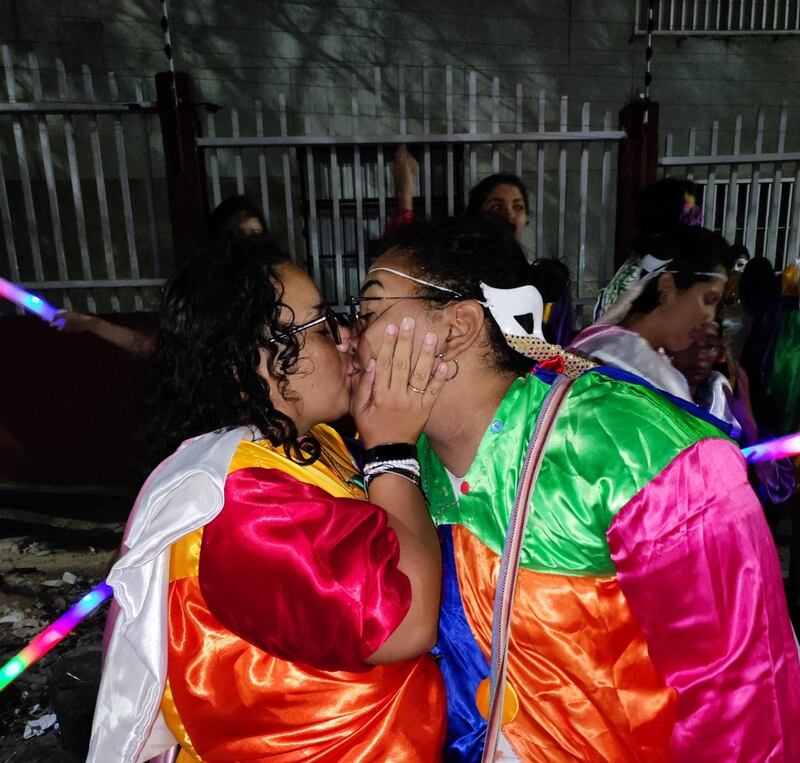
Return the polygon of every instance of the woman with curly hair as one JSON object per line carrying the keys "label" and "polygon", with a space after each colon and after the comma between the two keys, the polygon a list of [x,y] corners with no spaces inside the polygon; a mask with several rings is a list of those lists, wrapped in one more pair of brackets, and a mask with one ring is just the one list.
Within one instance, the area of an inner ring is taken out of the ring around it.
{"label": "woman with curly hair", "polygon": [[[412,360],[413,320],[387,326],[378,356],[362,370],[355,361],[348,328],[339,325],[310,278],[262,239],[229,239],[189,262],[166,289],[155,365],[159,378],[153,448],[168,455],[144,484],[126,528],[121,557],[109,575],[116,607],[95,715],[89,761],[142,761],[180,745],[180,761],[439,760],[445,732],[443,683],[429,651],[436,639],[441,576],[438,540],[421,492],[414,443],[443,384],[446,366],[435,359],[432,335]],[[365,445],[364,483],[340,437],[322,422],[338,420],[351,410]]]}

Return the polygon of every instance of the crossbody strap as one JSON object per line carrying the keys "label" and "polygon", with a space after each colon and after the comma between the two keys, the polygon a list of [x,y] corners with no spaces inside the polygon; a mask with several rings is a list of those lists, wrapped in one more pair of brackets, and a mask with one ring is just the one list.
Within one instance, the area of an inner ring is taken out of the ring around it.
{"label": "crossbody strap", "polygon": [[560,408],[575,380],[565,376],[559,376],[543,401],[523,465],[509,522],[499,573],[494,605],[490,667],[490,699],[487,729],[482,759],[482,763],[490,763],[494,760],[499,738],[503,708],[503,699],[507,668],[507,657],[511,615],[522,547],[530,509],[530,501],[536,482],[548,441]]}

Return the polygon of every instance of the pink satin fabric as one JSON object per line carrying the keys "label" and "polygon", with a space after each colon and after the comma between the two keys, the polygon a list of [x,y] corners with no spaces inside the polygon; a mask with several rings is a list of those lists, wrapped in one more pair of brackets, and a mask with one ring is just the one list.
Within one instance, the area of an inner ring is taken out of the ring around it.
{"label": "pink satin fabric", "polygon": [[618,571],[618,581],[646,637],[651,658],[668,686],[678,691],[677,722],[671,743],[671,756],[678,761],[748,761],[800,761],[800,669],[797,644],[788,617],[777,554],[760,505],[748,484],[744,460],[732,443],[717,439],[701,441],[680,455],[618,513],[608,532],[609,547]]}
{"label": "pink satin fabric", "polygon": [[363,671],[371,667],[363,661],[378,649],[404,618],[411,603],[410,582],[398,568],[399,546],[395,532],[388,526],[385,511],[365,501],[334,497],[317,486],[304,483],[279,470],[253,467],[234,471],[226,478],[224,510],[204,528],[199,570],[200,589],[210,612],[230,631],[275,657],[325,670]]}

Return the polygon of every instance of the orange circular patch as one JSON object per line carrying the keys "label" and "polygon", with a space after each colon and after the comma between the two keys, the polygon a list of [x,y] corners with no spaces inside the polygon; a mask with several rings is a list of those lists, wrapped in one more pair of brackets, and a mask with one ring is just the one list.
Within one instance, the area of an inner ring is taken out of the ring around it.
{"label": "orange circular patch", "polygon": [[[501,725],[504,725],[514,720],[518,713],[519,709],[519,700],[516,692],[507,680],[504,688],[503,707]],[[484,719],[488,719],[489,709],[490,678],[486,677],[479,685],[476,691],[476,706]]]}

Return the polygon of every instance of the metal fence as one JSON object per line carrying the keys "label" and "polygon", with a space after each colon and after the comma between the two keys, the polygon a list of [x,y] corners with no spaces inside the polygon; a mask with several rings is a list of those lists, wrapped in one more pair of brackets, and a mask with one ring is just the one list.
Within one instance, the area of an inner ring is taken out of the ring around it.
{"label": "metal fence", "polygon": [[[784,35],[800,35],[800,0],[654,0],[654,34],[678,36]],[[646,34],[649,0],[635,0],[635,34]]]}
{"label": "metal fence", "polygon": [[43,69],[34,55],[16,63],[8,46],[1,47],[7,100],[0,102],[0,218],[6,256],[0,260],[0,274],[68,308],[99,312],[139,311],[155,307],[162,280],[162,256],[170,233],[159,226],[159,210],[165,194],[153,176],[163,175],[159,168],[161,144],[155,102],[146,99],[142,83],[134,83],[130,93],[122,93],[113,72],[97,78],[86,65],[73,77],[59,59],[53,68]]}
{"label": "metal fence", "polygon": [[[261,100],[206,112],[197,145],[205,164],[211,205],[236,192],[258,200],[272,232],[319,281],[328,300],[341,306],[357,289],[376,245],[395,209],[390,156],[398,144],[405,143],[420,161],[414,209],[421,217],[460,214],[470,189],[484,175],[505,169],[520,175],[529,187],[530,221],[523,243],[530,257],[558,257],[570,266],[579,310],[593,303],[598,289],[612,275],[618,145],[626,136],[612,127],[612,112],[597,114],[587,102],[579,105],[460,68],[372,67],[367,74],[343,82],[302,83],[289,94],[263,91]],[[172,269],[168,200],[157,104],[144,96],[144,86],[134,82],[125,101],[113,73],[103,76],[104,97],[95,95],[99,78],[86,67],[72,79],[61,62],[44,71],[33,56],[15,65],[8,48],[2,48],[7,100],[0,103],[0,210],[5,256],[0,258],[0,274],[67,307],[101,312],[155,309],[161,281]],[[708,131],[692,128],[684,135],[668,135],[659,164],[664,174],[685,174],[699,184],[706,223],[781,267],[798,253],[800,226],[800,153],[787,147],[787,110],[776,115],[760,111],[754,125],[754,149],[743,146],[743,116],[727,131],[716,121]]]}
{"label": "metal fence", "polygon": [[701,132],[694,128],[687,130],[684,142],[678,147],[674,134],[666,135],[664,156],[658,160],[664,174],[686,176],[699,185],[705,225],[720,232],[731,242],[744,244],[752,255],[767,257],[777,269],[782,269],[789,260],[797,257],[800,243],[800,192],[800,150],[786,150],[788,112],[784,107],[778,114],[774,132],[766,130],[767,112],[760,110],[756,118],[752,154],[742,145],[743,115],[737,115],[732,129],[723,132],[732,136],[730,145],[722,145],[720,123],[715,120],[710,130]]}
{"label": "metal fence", "polygon": [[[330,301],[341,304],[357,290],[370,254],[395,209],[390,156],[397,145],[405,143],[418,159],[420,168],[415,205],[420,216],[455,215],[463,209],[469,189],[484,175],[502,170],[516,173],[529,185],[530,225],[524,243],[531,258],[545,255],[566,261],[575,277],[575,295],[580,305],[593,303],[599,283],[609,277],[613,264],[612,238],[616,176],[616,144],[625,134],[612,128],[611,111],[594,116],[588,102],[573,110],[565,95],[552,104],[544,92],[526,93],[521,83],[508,88],[497,78],[487,79],[471,71],[423,67],[375,67],[368,88],[363,80],[346,84],[347,98],[331,81],[320,86],[325,104],[315,116],[278,93],[276,125],[271,132],[265,127],[271,114],[259,100],[249,109],[207,114],[207,135],[197,141],[205,155],[213,204],[233,191],[257,197],[271,228],[287,241],[292,256],[307,263]],[[351,105],[348,114],[336,113],[336,103]]]}

